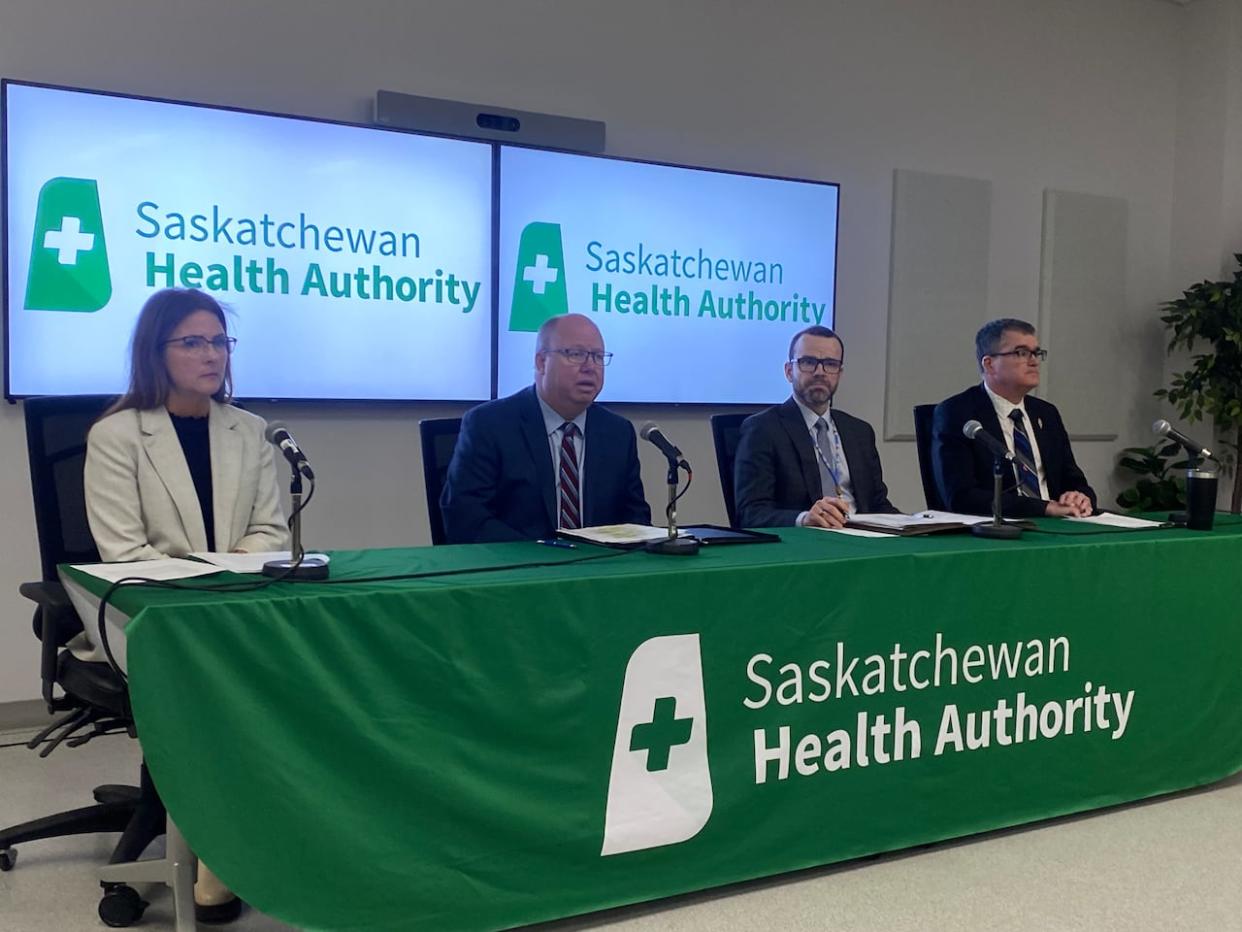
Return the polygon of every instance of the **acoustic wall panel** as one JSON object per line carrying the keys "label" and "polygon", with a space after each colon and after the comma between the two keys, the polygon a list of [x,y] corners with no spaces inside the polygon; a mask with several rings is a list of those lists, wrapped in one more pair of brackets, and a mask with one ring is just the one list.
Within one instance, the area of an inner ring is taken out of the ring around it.
{"label": "acoustic wall panel", "polygon": [[884,435],[888,440],[913,440],[913,405],[936,402],[962,389],[978,374],[973,362],[973,335],[987,317],[991,182],[983,180],[902,170],[895,171],[894,187]]}
{"label": "acoustic wall panel", "polygon": [[1040,285],[1040,341],[1050,351],[1039,393],[1060,406],[1072,437],[1086,439],[1116,439],[1123,414],[1117,386],[1127,382],[1123,371],[1130,363],[1129,355],[1118,351],[1124,338],[1127,228],[1127,204],[1124,199],[1047,189],[1044,194],[1043,230]]}

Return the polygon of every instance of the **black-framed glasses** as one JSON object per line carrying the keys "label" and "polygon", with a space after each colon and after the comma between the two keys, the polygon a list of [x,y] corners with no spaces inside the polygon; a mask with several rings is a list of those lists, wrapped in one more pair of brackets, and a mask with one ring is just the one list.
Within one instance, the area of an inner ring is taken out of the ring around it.
{"label": "black-framed glasses", "polygon": [[789,361],[796,364],[800,372],[807,374],[813,374],[821,365],[826,373],[837,373],[843,368],[843,360],[831,357],[823,357],[803,356]]}
{"label": "black-framed glasses", "polygon": [[558,354],[570,364],[580,366],[589,359],[595,365],[605,367],[609,365],[613,357],[613,352],[590,351],[576,348],[559,348],[546,350],[545,352]]}
{"label": "black-framed glasses", "polygon": [[167,340],[161,345],[176,345],[190,352],[202,352],[209,348],[228,354],[232,353],[237,342],[235,337],[220,335],[212,338],[208,338],[200,335],[189,335],[184,337]]}
{"label": "black-framed glasses", "polygon": [[990,353],[986,354],[993,357],[1014,356],[1023,362],[1031,360],[1033,358],[1041,362],[1047,359],[1048,353],[1047,349],[1039,348],[1018,347],[1010,351]]}

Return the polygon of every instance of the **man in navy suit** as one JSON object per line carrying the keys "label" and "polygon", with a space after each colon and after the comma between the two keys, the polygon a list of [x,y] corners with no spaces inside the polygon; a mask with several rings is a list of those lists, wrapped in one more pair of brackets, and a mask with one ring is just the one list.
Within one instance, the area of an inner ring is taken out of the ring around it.
{"label": "man in navy suit", "polygon": [[603,386],[604,368],[611,359],[596,325],[580,314],[551,317],[536,336],[535,384],[513,395],[477,406],[465,415],[441,497],[446,536],[451,544],[553,538],[558,530],[621,523],[651,524],[651,514],[642,487],[634,430],[629,421],[593,403]]}
{"label": "man in navy suit", "polygon": [[841,378],[844,351],[841,339],[829,327],[813,326],[795,334],[783,369],[794,394],[788,401],[750,417],[742,425],[734,467],[735,499],[739,523],[744,527],[790,526],[843,527],[850,513],[894,513],[898,511],[888,499],[873,429],[864,421],[833,408],[831,402]]}
{"label": "man in navy suit", "polygon": [[978,420],[986,431],[1035,468],[1015,462],[1006,472],[1001,511],[1006,517],[1085,516],[1093,513],[1097,497],[1074,459],[1067,432],[1056,407],[1029,394],[1040,384],[1040,364],[1048,353],[1039,347],[1035,327],[1017,319],[999,319],[984,325],[976,335],[976,354],[983,382],[937,404],[933,420],[932,458],[938,489],[949,510],[962,513],[991,514],[993,494],[993,455],[981,444],[965,437],[962,432],[967,421]]}

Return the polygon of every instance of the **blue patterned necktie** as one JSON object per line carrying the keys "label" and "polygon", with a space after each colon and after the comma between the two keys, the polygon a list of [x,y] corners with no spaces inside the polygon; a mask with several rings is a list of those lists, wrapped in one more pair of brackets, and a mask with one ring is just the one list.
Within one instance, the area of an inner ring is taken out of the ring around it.
{"label": "blue patterned necktie", "polygon": [[[1013,438],[1015,452],[1033,464],[1035,461],[1033,448],[1025,424],[1025,419],[1021,409],[1016,408],[1008,415],[1013,423],[1014,433]],[[1021,495],[1033,498],[1042,498],[1038,475],[1021,462],[1014,462],[1018,480],[1018,489]]]}

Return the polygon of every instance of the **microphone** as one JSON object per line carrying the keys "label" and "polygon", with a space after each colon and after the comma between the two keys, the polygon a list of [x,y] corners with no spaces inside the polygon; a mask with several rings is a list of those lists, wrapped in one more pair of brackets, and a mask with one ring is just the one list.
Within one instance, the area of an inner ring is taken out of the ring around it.
{"label": "microphone", "polygon": [[309,480],[314,481],[315,477],[306,457],[284,423],[279,421],[273,421],[267,425],[265,432],[266,440],[279,448],[290,465]]}
{"label": "microphone", "polygon": [[1166,419],[1157,419],[1152,426],[1153,432],[1160,436],[1165,436],[1184,447],[1193,457],[1206,458],[1218,460],[1212,451],[1198,443],[1171,426]]}
{"label": "microphone", "polygon": [[981,443],[996,457],[1012,462],[1018,463],[1037,475],[1038,473],[1033,463],[1020,453],[1010,451],[1002,442],[986,431],[978,420],[970,420],[964,424],[962,432],[968,439]]}
{"label": "microphone", "polygon": [[964,424],[962,432],[968,439],[982,443],[994,456],[1013,462],[1014,457],[1005,445],[983,429],[981,422],[977,420],[970,420]]}
{"label": "microphone", "polygon": [[970,420],[963,425],[962,432],[967,439],[981,443],[992,453],[994,458],[993,467],[992,522],[971,527],[971,533],[976,536],[999,539],[1015,539],[1021,536],[1022,528],[1005,522],[1002,516],[1002,499],[1004,474],[1007,470],[1002,461],[1015,462],[1016,457],[1002,442],[983,429],[981,422],[977,420]]}
{"label": "microphone", "polygon": [[639,436],[655,445],[666,457],[670,462],[688,470],[689,468],[679,448],[669,441],[654,422],[648,421],[640,429]]}

